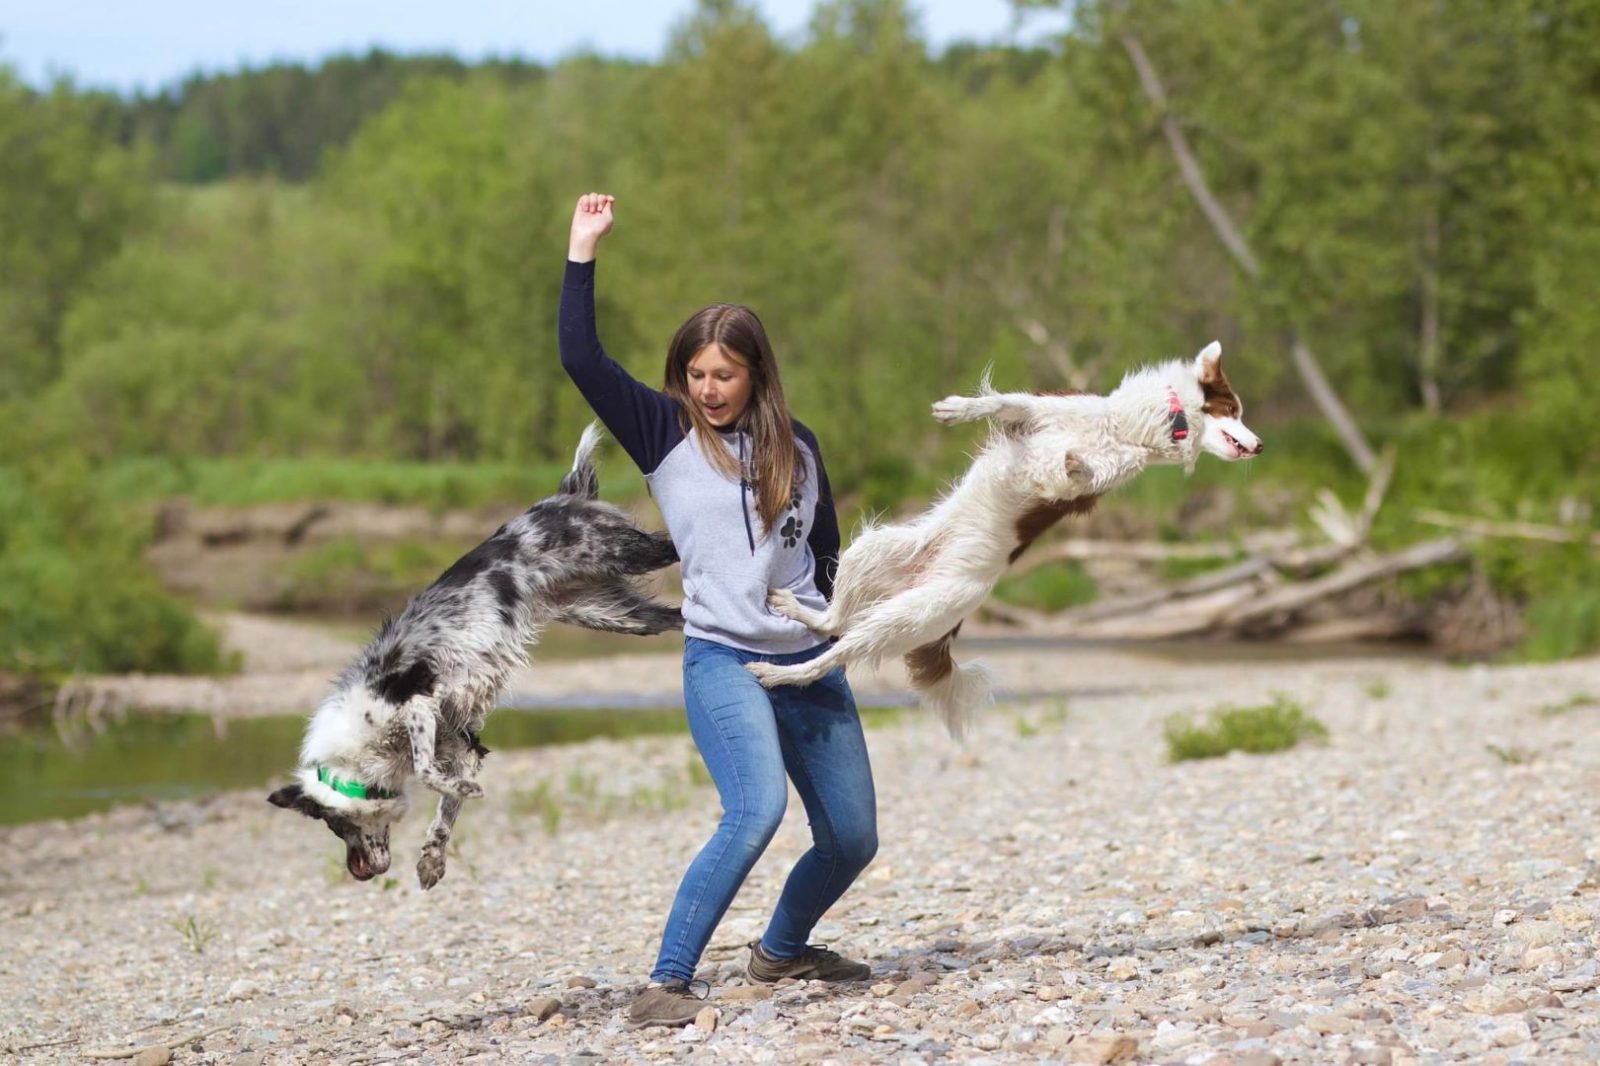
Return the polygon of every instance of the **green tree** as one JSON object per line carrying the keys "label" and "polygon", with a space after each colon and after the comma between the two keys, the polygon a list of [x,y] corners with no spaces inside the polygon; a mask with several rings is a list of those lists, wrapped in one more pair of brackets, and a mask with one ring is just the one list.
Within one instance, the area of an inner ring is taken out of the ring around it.
{"label": "green tree", "polygon": [[41,96],[22,86],[8,68],[0,68],[0,403],[31,395],[55,377],[59,362],[59,328],[73,300],[91,280],[97,268],[134,232],[153,195],[142,158],[117,147],[96,129],[96,105],[63,82]]}

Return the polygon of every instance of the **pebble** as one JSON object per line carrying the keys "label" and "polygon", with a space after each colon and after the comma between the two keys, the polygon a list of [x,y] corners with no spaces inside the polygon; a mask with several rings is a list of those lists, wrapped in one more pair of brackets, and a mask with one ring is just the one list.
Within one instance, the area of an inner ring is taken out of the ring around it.
{"label": "pebble", "polygon": [[724,989],[720,994],[720,998],[729,1002],[745,1002],[771,999],[774,994],[774,988],[769,985],[753,985],[751,986],[735,986]]}
{"label": "pebble", "polygon": [[539,1022],[545,1022],[562,1009],[561,1001],[553,997],[536,997],[526,1002],[523,1006],[523,1013],[534,1018]]}
{"label": "pebble", "polygon": [[142,1049],[130,1059],[133,1066],[165,1066],[173,1060],[170,1050],[164,1046],[150,1046]]}
{"label": "pebble", "polygon": [[1132,1062],[1139,1054],[1139,1044],[1135,1038],[1121,1034],[1111,1035],[1092,1035],[1075,1039],[1069,1047],[1071,1059],[1074,1063],[1103,1064],[1118,1064]]}

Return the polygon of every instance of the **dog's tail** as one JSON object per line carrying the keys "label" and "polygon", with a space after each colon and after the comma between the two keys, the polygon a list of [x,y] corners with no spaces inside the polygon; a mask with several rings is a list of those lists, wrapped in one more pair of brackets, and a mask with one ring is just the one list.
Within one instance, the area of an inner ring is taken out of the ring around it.
{"label": "dog's tail", "polygon": [[952,736],[960,740],[965,734],[977,710],[992,699],[992,680],[989,671],[979,663],[957,664],[950,653],[950,645],[961,627],[957,627],[934,642],[914,649],[905,656],[910,682],[924,706],[938,713]]}
{"label": "dog's tail", "polygon": [[597,498],[599,493],[597,470],[594,461],[594,453],[603,437],[603,433],[599,421],[590,423],[584,430],[577,447],[571,471],[562,478],[558,489],[558,493],[590,499]]}

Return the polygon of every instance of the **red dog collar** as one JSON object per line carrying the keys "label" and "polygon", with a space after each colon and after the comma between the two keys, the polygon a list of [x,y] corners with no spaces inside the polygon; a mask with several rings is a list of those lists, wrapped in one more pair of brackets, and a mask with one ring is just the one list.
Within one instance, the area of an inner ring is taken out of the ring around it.
{"label": "red dog collar", "polygon": [[1181,402],[1174,389],[1169,386],[1168,391],[1168,406],[1170,421],[1171,440],[1175,442],[1185,440],[1188,435],[1188,422]]}

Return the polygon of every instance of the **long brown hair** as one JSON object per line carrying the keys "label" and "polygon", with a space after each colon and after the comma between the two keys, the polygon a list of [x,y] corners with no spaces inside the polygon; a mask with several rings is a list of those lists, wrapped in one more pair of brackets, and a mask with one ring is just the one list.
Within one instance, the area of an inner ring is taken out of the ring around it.
{"label": "long brown hair", "polygon": [[[679,403],[681,419],[698,432],[702,449],[716,468],[732,479],[750,478],[756,493],[758,513],[764,530],[772,531],[798,485],[803,483],[806,469],[798,450],[792,420],[782,388],[776,361],[763,325],[755,312],[741,304],[715,304],[693,314],[677,331],[669,347],[665,373],[665,393]],[[687,379],[688,363],[708,345],[717,344],[730,356],[749,368],[753,391],[737,425],[751,434],[753,444],[746,470],[741,471],[738,459],[723,446],[718,432],[690,396]]]}

